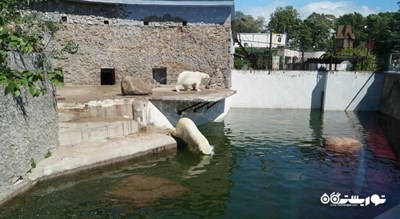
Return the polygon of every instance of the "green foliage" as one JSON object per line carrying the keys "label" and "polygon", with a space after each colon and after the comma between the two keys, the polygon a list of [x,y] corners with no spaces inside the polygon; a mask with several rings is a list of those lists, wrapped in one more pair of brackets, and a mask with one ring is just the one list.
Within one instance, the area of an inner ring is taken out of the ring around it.
{"label": "green foliage", "polygon": [[0,27],[10,23],[10,22],[14,22],[18,21],[21,17],[20,12],[21,9],[23,9],[27,8],[30,4],[35,3],[42,1],[43,0],[2,0],[0,3]]}
{"label": "green foliage", "polygon": [[36,168],[37,164],[35,160],[32,158],[31,159],[31,166],[32,168]]}
{"label": "green foliage", "polygon": [[309,50],[324,51],[332,49],[332,37],[330,31],[334,28],[335,16],[327,14],[320,14],[314,12],[304,20],[304,24],[309,32],[311,38],[306,41],[311,40],[311,46],[309,47],[305,46],[304,49]]}
{"label": "green foliage", "polygon": [[[20,72],[9,68],[7,64],[7,51],[14,51],[23,54],[28,54],[38,50],[38,43],[42,34],[46,30],[52,33],[60,28],[54,22],[46,21],[42,21],[38,20],[36,15],[25,16],[22,20],[18,10],[26,8],[31,3],[39,2],[41,0],[7,0],[0,3],[1,8],[0,29],[0,84],[5,85],[4,94],[6,95],[11,94],[15,97],[19,97],[21,94],[21,89],[24,88],[34,97],[36,97],[44,94],[44,89],[40,82],[44,82],[47,76],[52,84],[58,87],[63,87],[62,79],[63,75],[60,70],[53,71],[49,71],[47,66],[45,66],[46,58],[45,56],[40,56],[38,61],[40,62],[41,69],[32,70]],[[23,25],[20,26],[21,22],[26,26],[25,31]],[[40,27],[37,29],[34,27]]]}
{"label": "green foliage", "polygon": [[44,51],[48,44],[43,42],[44,34],[48,34],[52,35],[56,32],[61,28],[61,24],[56,22],[51,21],[43,20],[35,13],[31,13],[23,16],[19,23],[14,23],[13,25],[16,32],[21,35],[30,40],[30,41],[34,46],[34,52],[40,52]]}
{"label": "green foliage", "polygon": [[376,58],[377,57],[365,48],[359,49],[350,48],[342,51],[337,55],[344,56],[350,56],[360,58],[363,60],[353,64],[353,70],[356,71],[366,70],[367,71],[373,71],[377,70]]}
{"label": "green foliage", "polygon": [[[362,65],[354,67],[358,70],[363,69],[374,70],[376,62],[382,71],[388,66],[389,55],[392,53],[400,53],[400,10],[396,12],[388,12],[376,14],[372,14],[365,17],[357,12],[345,14],[337,19],[332,15],[313,13],[307,17],[304,21],[301,20],[298,11],[291,6],[285,7],[278,7],[275,12],[270,15],[271,19],[267,26],[268,30],[275,32],[287,34],[287,45],[306,51],[325,51],[328,56],[333,54],[333,47],[332,32],[337,30],[338,25],[351,25],[351,27],[356,39],[353,45],[356,49],[348,54],[360,57],[365,56],[366,60]],[[241,12],[236,12],[236,18],[238,32],[266,32],[267,30],[263,28],[262,21],[258,22],[249,15],[245,15]],[[239,68],[245,64],[254,68],[262,67],[265,63],[265,55],[265,51],[261,53],[250,51],[250,55],[245,53],[241,53],[245,60],[238,58],[235,59],[235,67]],[[368,50],[368,57],[365,55]],[[400,2],[398,1],[400,7]]]}
{"label": "green foliage", "polygon": [[59,78],[62,78],[62,72],[58,70],[53,72],[40,69],[28,71],[21,72],[14,70],[10,69],[7,65],[6,61],[7,57],[7,51],[17,51],[23,54],[27,54],[33,52],[33,46],[31,42],[22,36],[10,32],[10,31],[7,27],[3,27],[0,31],[0,59],[1,63],[0,66],[0,84],[5,85],[4,95],[11,94],[15,97],[21,96],[21,88],[26,87],[30,94],[35,97],[42,95],[44,92],[44,88],[41,87],[38,82],[46,80],[45,79],[46,74],[49,78],[49,79],[55,86],[59,87],[64,86]]}
{"label": "green foliage", "polygon": [[69,40],[69,42],[68,40],[66,44],[61,50],[61,52],[65,52],[71,54],[76,54],[78,52],[79,46],[78,44],[71,40]]}
{"label": "green foliage", "polygon": [[242,69],[247,66],[247,68],[252,68],[252,65],[250,61],[246,59],[240,58],[235,57],[234,62],[234,68],[237,69]]}
{"label": "green foliage", "polygon": [[294,37],[291,44],[293,46],[295,46],[305,51],[308,51],[313,49],[313,38],[311,30],[312,29],[305,24],[306,23],[301,23],[300,26],[299,30],[294,34]]}
{"label": "green foliage", "polygon": [[49,150],[44,156],[45,159],[51,157],[52,156],[52,152]]}
{"label": "green foliage", "polygon": [[264,49],[257,49],[253,48],[246,53],[243,49],[239,48],[238,47],[235,51],[235,55],[236,54],[242,57],[243,58],[237,57],[235,57],[234,66],[235,64],[235,69],[240,69],[245,65],[246,65],[250,68],[257,69],[267,69],[268,61],[270,59],[269,52]]}
{"label": "green foliage", "polygon": [[239,33],[255,33],[264,32],[264,25],[265,19],[262,17],[257,17],[257,19],[255,19],[250,15],[246,15],[243,13],[239,11],[237,11],[236,14],[236,28]]}
{"label": "green foliage", "polygon": [[6,52],[4,51],[18,51],[24,54],[27,54],[32,52],[33,51],[33,47],[32,42],[28,39],[30,38],[25,38],[19,34],[17,33],[11,33],[8,27],[2,27],[0,31],[0,50],[4,52],[2,54],[1,52],[0,60],[3,64],[4,63],[6,56]]}
{"label": "green foliage", "polygon": [[378,56],[378,64],[382,70],[387,70],[390,53],[400,53],[400,10],[399,12],[395,12],[379,13],[377,18],[374,19],[375,23],[374,25],[380,30],[373,33],[373,39],[375,43],[374,53]]}
{"label": "green foliage", "polygon": [[37,97],[43,95],[45,90],[40,84],[39,82],[45,81],[46,75],[49,79],[51,83],[57,87],[63,87],[62,79],[63,75],[60,70],[52,71],[41,70],[39,69],[28,71],[21,72],[9,69],[10,68],[0,68],[0,84],[5,85],[4,95],[11,94],[15,97],[21,96],[21,88],[25,87],[33,97]]}
{"label": "green foliage", "polygon": [[300,15],[297,10],[292,7],[294,6],[287,6],[285,7],[278,7],[270,16],[270,21],[268,24],[268,29],[274,31],[274,32],[285,33],[287,34],[287,41],[290,42],[296,36],[300,35],[299,33],[302,21],[301,22]]}

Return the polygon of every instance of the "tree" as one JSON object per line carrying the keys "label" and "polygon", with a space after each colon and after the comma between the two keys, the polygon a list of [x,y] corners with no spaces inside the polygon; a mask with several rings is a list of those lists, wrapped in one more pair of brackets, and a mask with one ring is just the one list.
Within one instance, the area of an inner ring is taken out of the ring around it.
{"label": "tree", "polygon": [[301,26],[302,20],[301,22],[300,16],[297,10],[292,7],[294,6],[288,6],[284,7],[278,7],[270,16],[270,21],[268,24],[268,29],[272,31],[282,33],[286,33],[287,35],[287,43],[291,41],[296,35],[300,35],[299,33]]}
{"label": "tree", "polygon": [[338,55],[345,56],[359,57],[363,57],[364,59],[360,61],[355,62],[352,69],[354,71],[359,71],[364,70],[369,71],[373,71],[377,70],[377,66],[376,57],[373,53],[369,52],[366,48],[354,49],[356,48],[347,48],[338,53]]}
{"label": "tree", "polygon": [[389,57],[390,53],[400,53],[400,11],[396,12],[379,13],[375,19],[376,21],[375,27],[380,30],[375,32],[374,33],[375,41],[374,53],[377,54],[378,59],[378,63],[381,69],[385,69],[388,65]]}
{"label": "tree", "polygon": [[308,51],[313,50],[313,42],[312,37],[311,30],[306,24],[302,22],[300,25],[301,26],[297,29],[299,30],[295,32],[291,41],[291,46],[297,47],[298,48],[304,51]]}
{"label": "tree", "polygon": [[366,18],[362,17],[364,16],[357,12],[352,13],[346,14],[338,18],[335,23],[335,27],[337,27],[340,25],[351,25],[352,31],[353,32],[355,36],[354,47],[357,47],[364,43],[368,41],[368,35],[365,29],[366,23]]}
{"label": "tree", "polygon": [[39,2],[42,0],[2,0],[0,3],[0,26],[3,26],[13,21],[13,22],[19,19],[20,15],[19,11],[22,9],[26,9],[30,4]]}
{"label": "tree", "polygon": [[250,15],[246,15],[243,13],[239,11],[237,11],[236,14],[236,27],[238,32],[241,33],[256,33],[263,32],[264,30],[264,26],[265,20],[264,18],[260,16],[255,19]]}
{"label": "tree", "polygon": [[332,37],[331,32],[334,28],[335,16],[333,15],[325,14],[321,14],[313,12],[312,14],[307,17],[304,21],[304,23],[308,28],[310,32],[312,40],[311,45],[312,49],[315,50],[323,51],[330,50],[332,47]]}

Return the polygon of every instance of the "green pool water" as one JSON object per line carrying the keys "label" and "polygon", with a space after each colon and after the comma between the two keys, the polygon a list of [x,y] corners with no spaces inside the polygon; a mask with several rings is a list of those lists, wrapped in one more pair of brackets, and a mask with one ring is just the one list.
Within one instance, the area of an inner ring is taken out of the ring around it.
{"label": "green pool water", "polygon": [[[400,167],[399,163],[400,137],[399,122],[376,113],[354,113],[295,110],[232,109],[223,121],[201,126],[200,130],[214,147],[215,153],[212,157],[204,156],[181,149],[176,153],[161,154],[91,172],[63,178],[41,184],[33,190],[0,208],[0,218],[194,218],[373,218],[400,204]],[[376,206],[372,203],[366,206],[338,206],[322,203],[321,198],[324,193],[329,195],[338,191],[343,199],[345,195],[352,196],[356,195],[363,199],[374,195],[385,196],[385,202]],[[330,151],[321,146],[323,138],[330,135],[357,138],[363,143],[363,149],[354,154],[343,154]],[[133,180],[143,179],[143,183],[135,191]],[[167,180],[166,184],[156,184]]]}

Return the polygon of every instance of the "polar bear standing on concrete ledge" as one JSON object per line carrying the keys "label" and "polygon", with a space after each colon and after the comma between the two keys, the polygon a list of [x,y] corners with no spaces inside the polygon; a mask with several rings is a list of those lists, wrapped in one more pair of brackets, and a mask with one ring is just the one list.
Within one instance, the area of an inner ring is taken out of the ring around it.
{"label": "polar bear standing on concrete ledge", "polygon": [[173,128],[169,129],[169,133],[173,136],[181,139],[186,143],[188,144],[189,149],[193,150],[191,151],[196,151],[200,150],[203,154],[207,154],[208,155],[213,153],[212,147],[210,145],[208,141],[205,137],[198,129],[194,122],[191,119],[187,118],[180,118],[176,126],[176,128]]}
{"label": "polar bear standing on concrete ledge", "polygon": [[202,79],[210,79],[210,77],[208,74],[200,72],[188,71],[183,71],[183,72],[179,74],[178,79],[177,85],[174,89],[178,92],[180,92],[180,86],[183,86],[186,92],[191,86],[194,90],[199,91],[201,90],[199,89]]}

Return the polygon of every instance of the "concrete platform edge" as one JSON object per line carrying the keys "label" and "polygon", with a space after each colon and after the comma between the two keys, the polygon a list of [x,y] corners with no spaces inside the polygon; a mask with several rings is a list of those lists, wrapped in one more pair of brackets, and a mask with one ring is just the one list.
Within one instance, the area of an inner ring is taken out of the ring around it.
{"label": "concrete platform edge", "polygon": [[160,143],[151,148],[131,154],[120,156],[114,157],[109,159],[103,160],[87,165],[80,166],[75,168],[59,172],[55,172],[54,174],[48,175],[43,174],[42,176],[38,176],[33,180],[28,177],[19,181],[12,186],[6,190],[0,193],[0,206],[7,203],[18,196],[30,191],[32,189],[40,182],[70,175],[85,171],[88,171],[106,166],[120,163],[139,158],[147,155],[156,154],[168,151],[172,151],[177,150],[177,144],[172,141],[168,141],[170,142]]}

